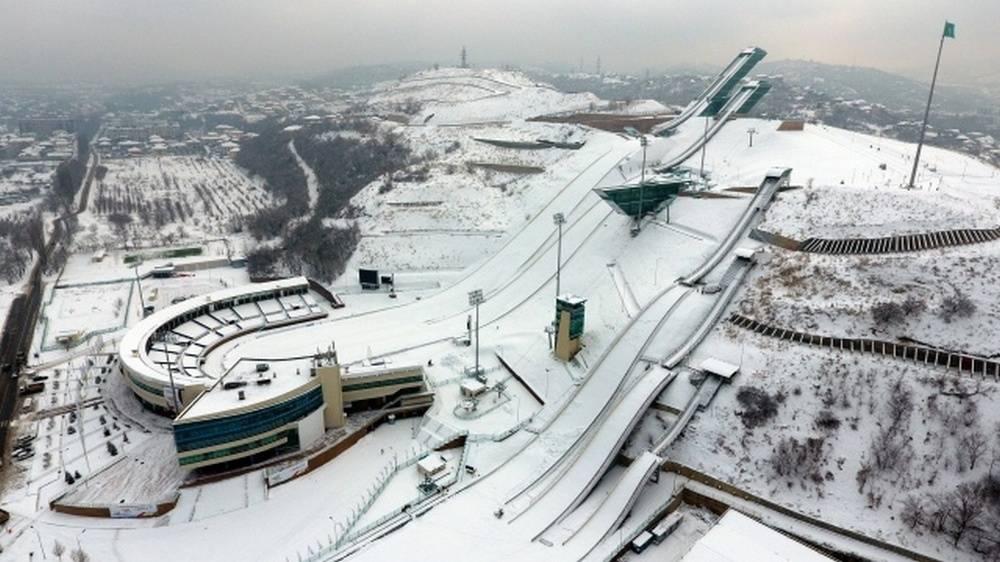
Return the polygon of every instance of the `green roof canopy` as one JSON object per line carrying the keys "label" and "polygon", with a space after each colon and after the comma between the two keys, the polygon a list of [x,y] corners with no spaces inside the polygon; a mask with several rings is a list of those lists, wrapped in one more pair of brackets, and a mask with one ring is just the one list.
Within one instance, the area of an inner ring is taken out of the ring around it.
{"label": "green roof canopy", "polygon": [[671,179],[646,182],[640,190],[640,185],[631,185],[602,188],[598,188],[594,190],[601,198],[607,202],[619,213],[633,217],[638,216],[640,209],[640,195],[642,200],[642,214],[655,213],[667,206],[684,190],[692,183],[688,180]]}

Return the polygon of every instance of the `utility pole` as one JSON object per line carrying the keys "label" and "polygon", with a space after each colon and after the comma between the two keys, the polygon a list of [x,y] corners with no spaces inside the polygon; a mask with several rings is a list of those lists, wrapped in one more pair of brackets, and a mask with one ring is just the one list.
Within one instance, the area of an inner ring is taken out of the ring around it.
{"label": "utility pole", "polygon": [[469,305],[474,306],[475,310],[475,377],[480,380],[483,378],[480,371],[479,354],[479,306],[484,300],[481,288],[468,292]]}
{"label": "utility pole", "polygon": [[597,55],[596,62],[596,73],[598,76],[602,75],[602,70],[601,57]]}
{"label": "utility pole", "polygon": [[468,68],[467,61],[467,50],[464,44],[461,49],[460,58],[460,67],[464,69],[464,68]]}
{"label": "utility pole", "polygon": [[558,229],[557,254],[556,288],[556,297],[558,298],[561,292],[560,286],[561,266],[561,250],[562,228],[566,218],[562,212],[553,214],[553,220]]}
{"label": "utility pole", "polygon": [[753,137],[757,132],[758,131],[754,128],[752,127],[747,129],[747,131],[749,138],[749,148],[753,148]]}
{"label": "utility pole", "polygon": [[946,21],[940,41],[933,73],[931,85],[924,117],[918,142],[916,154],[913,165],[911,176],[907,187],[910,189],[914,188],[915,181],[924,140],[932,101],[942,53],[944,40],[947,37],[955,38],[955,24]]}

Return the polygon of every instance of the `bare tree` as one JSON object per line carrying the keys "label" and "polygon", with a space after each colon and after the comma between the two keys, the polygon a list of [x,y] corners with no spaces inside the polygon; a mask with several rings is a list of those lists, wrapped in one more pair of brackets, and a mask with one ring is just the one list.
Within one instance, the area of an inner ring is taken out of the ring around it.
{"label": "bare tree", "polygon": [[54,556],[56,556],[57,560],[61,560],[62,555],[65,553],[65,546],[61,543],[59,541],[55,541],[52,548],[52,552]]}
{"label": "bare tree", "polygon": [[945,516],[945,522],[949,533],[952,537],[956,547],[968,528],[974,524],[984,514],[985,506],[981,488],[978,484],[966,482],[961,484],[952,492],[948,494],[945,501],[950,507]]}
{"label": "bare tree", "polygon": [[924,525],[926,518],[926,508],[919,495],[915,494],[908,497],[904,500],[900,516],[902,521],[911,529]]}
{"label": "bare tree", "polygon": [[963,459],[967,460],[969,470],[974,470],[976,463],[988,449],[988,438],[978,429],[962,436],[959,441],[959,461],[961,466]]}

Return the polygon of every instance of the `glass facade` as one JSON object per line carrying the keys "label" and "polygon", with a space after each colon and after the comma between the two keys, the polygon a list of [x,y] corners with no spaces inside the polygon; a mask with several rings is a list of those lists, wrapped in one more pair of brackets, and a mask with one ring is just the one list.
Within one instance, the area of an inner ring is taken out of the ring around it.
{"label": "glass facade", "polygon": [[559,298],[556,302],[556,324],[558,328],[562,315],[562,311],[568,311],[570,315],[569,332],[568,336],[572,339],[577,339],[583,334],[585,321],[585,302],[571,303]]}
{"label": "glass facade", "polygon": [[300,420],[324,405],[321,388],[317,387],[304,394],[281,403],[255,411],[221,418],[174,425],[174,436],[177,452],[182,452],[220,445],[243,439],[249,438]]}
{"label": "glass facade", "polygon": [[362,383],[346,384],[342,385],[342,392],[349,392],[381,387],[406,384],[423,383],[423,377],[419,375],[415,376],[403,377],[393,379],[391,378],[380,380],[376,380]]}
{"label": "glass facade", "polygon": [[127,375],[132,383],[141,389],[158,396],[162,396],[164,389],[155,387],[141,381],[138,377],[129,374]]}
{"label": "glass facade", "polygon": [[282,439],[297,440],[297,431],[293,429],[287,431],[236,446],[188,456],[183,456],[179,458],[179,464],[183,466],[225,457],[260,448],[282,440]]}

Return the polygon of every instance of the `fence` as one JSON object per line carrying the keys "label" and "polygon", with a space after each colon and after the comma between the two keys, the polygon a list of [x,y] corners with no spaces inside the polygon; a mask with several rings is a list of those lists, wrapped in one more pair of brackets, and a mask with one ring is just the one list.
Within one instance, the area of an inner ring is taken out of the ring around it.
{"label": "fence", "polygon": [[[86,333],[74,346],[84,343],[96,336],[100,336],[118,331],[126,327],[128,322],[128,316],[135,290],[135,282],[131,279],[115,281],[115,283],[125,281],[130,283],[128,296],[123,306],[122,319],[120,325],[94,330],[88,330]],[[45,311],[51,303],[57,288],[71,288],[81,286],[89,286],[107,284],[111,283],[96,282],[77,285],[70,285],[58,287],[54,286],[50,294],[48,302],[43,303],[42,312],[42,320],[43,324],[42,335],[39,345],[39,350],[43,352],[54,351],[65,347],[61,345],[48,345],[46,342],[49,330],[49,318],[45,315]]]}
{"label": "fence", "polygon": [[956,369],[961,373],[985,377],[990,376],[995,380],[1000,380],[1000,362],[988,358],[925,346],[862,338],[845,338],[818,335],[795,331],[766,324],[738,314],[733,314],[729,320],[737,326],[765,336],[772,337],[792,342],[854,352],[868,353],[912,361],[919,364],[940,366],[950,369]]}
{"label": "fence", "polygon": [[[757,504],[764,508],[824,530],[832,532],[862,543],[922,562],[938,562],[932,558],[890,543],[885,542],[851,530],[836,526],[828,522],[810,517],[761,497],[752,494],[723,481],[696,470],[688,466],[672,461],[666,461],[663,465],[664,470],[676,473],[702,485],[739,499]],[[684,502],[694,505],[700,505],[718,513],[730,506],[724,501],[699,492],[685,485],[682,495]]]}
{"label": "fence", "polygon": [[830,238],[810,237],[800,241],[778,234],[754,229],[750,235],[754,239],[789,250],[834,255],[873,255],[922,251],[939,248],[960,246],[988,242],[1000,239],[1000,227],[984,229],[959,229],[913,234],[906,234],[874,238]]}

